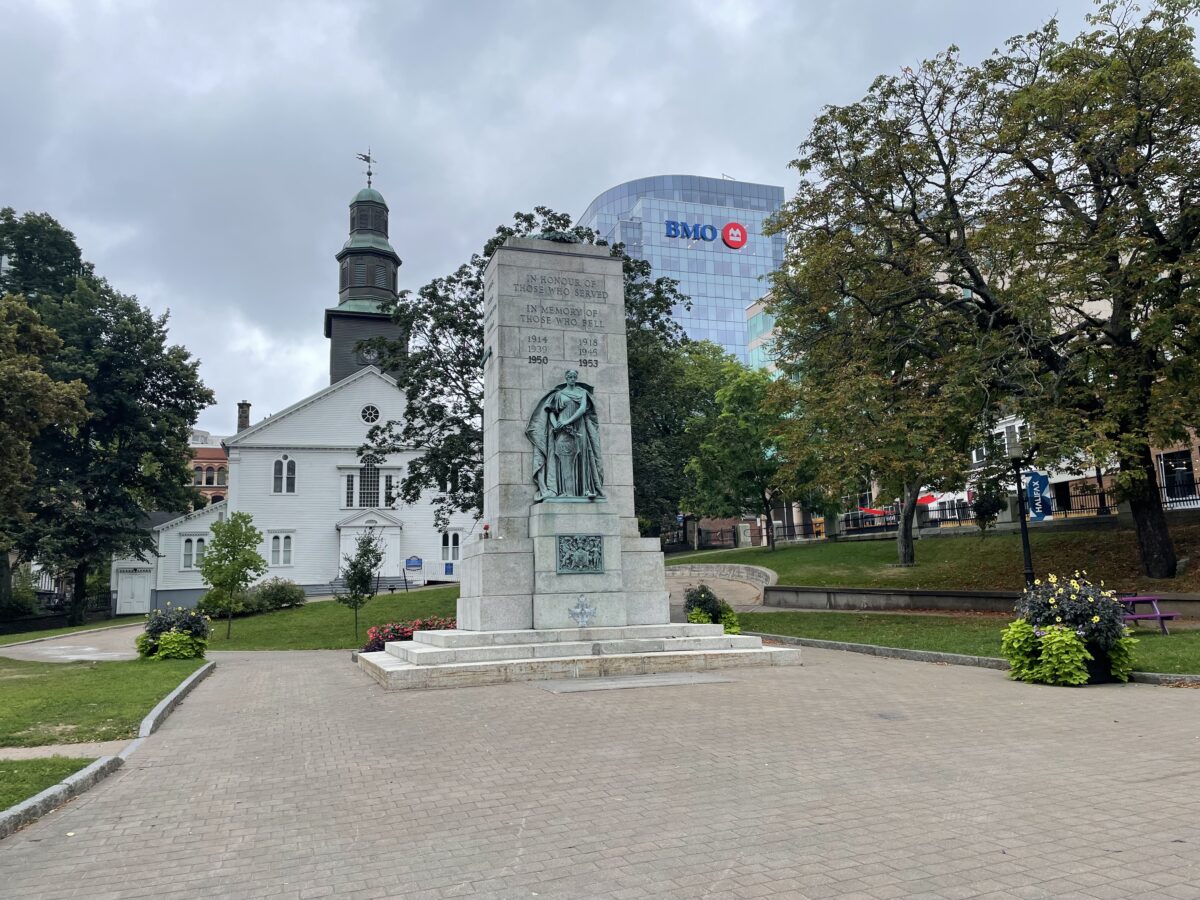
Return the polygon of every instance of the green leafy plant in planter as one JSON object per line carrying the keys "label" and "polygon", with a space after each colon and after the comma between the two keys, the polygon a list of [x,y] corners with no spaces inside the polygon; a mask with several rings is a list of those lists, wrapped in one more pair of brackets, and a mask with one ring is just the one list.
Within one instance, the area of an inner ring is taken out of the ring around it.
{"label": "green leafy plant in planter", "polygon": [[144,658],[165,659],[180,659],[201,658],[205,656],[211,630],[210,619],[199,610],[171,606],[169,602],[166,609],[152,611],[147,618],[145,631],[136,638],[135,645],[140,656]]}
{"label": "green leafy plant in planter", "polygon": [[1052,574],[1026,589],[1016,604],[1017,619],[1003,631],[1001,651],[1010,664],[1010,678],[1026,682],[1059,685],[1079,685],[1112,681],[1127,681],[1133,669],[1133,646],[1136,642],[1129,634],[1122,618],[1124,610],[1115,593],[1086,581],[1086,572],[1076,571],[1070,579]]}
{"label": "green leafy plant in planter", "polygon": [[706,624],[719,623],[723,625],[726,634],[740,634],[741,630],[737,615],[730,605],[716,596],[714,592],[705,583],[687,588],[685,592],[685,610],[687,614],[687,622],[695,624]]}

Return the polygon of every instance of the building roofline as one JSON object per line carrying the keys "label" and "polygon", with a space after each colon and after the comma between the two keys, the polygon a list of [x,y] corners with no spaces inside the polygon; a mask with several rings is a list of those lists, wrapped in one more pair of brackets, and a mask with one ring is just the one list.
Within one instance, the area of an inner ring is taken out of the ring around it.
{"label": "building roofline", "polygon": [[268,416],[246,429],[226,439],[222,443],[226,447],[239,444],[246,438],[286,418],[358,380],[368,377],[373,374],[396,388],[396,380],[373,365],[369,365],[273,415]]}

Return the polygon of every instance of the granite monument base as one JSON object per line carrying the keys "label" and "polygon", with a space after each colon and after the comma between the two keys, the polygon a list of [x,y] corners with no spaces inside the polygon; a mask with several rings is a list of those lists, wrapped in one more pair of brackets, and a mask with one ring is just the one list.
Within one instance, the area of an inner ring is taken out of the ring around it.
{"label": "granite monument base", "polygon": [[799,648],[764,647],[758,637],[724,634],[721,625],[682,624],[550,629],[521,629],[479,632],[458,630],[416,632],[412,641],[387,643],[384,651],[358,654],[358,664],[387,690],[483,685],[518,681],[702,671],[727,668],[802,664]]}

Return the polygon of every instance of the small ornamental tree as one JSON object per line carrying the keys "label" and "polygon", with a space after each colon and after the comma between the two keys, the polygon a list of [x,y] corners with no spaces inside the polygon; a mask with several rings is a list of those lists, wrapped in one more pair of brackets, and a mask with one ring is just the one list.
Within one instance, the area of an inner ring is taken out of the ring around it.
{"label": "small ornamental tree", "polygon": [[257,550],[263,540],[263,534],[253,526],[252,516],[245,512],[234,512],[226,520],[214,523],[211,529],[213,536],[197,566],[204,581],[212,588],[209,595],[216,594],[216,608],[227,613],[227,640],[231,635],[231,627],[236,598],[244,592],[254,578],[267,570],[267,562]]}
{"label": "small ornamental tree", "polygon": [[375,594],[376,576],[384,558],[384,547],[381,539],[377,537],[373,529],[367,529],[357,538],[355,552],[352,556],[348,554],[343,557],[344,563],[341,573],[345,586],[345,592],[335,594],[335,599],[340,603],[354,610],[355,641],[359,638],[359,611]]}

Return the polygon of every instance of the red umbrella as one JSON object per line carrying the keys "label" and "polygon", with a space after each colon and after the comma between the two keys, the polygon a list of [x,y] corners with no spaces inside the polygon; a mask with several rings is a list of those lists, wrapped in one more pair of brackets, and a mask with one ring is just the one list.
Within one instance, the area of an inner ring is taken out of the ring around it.
{"label": "red umbrella", "polygon": [[859,511],[872,515],[884,516],[886,514],[885,510],[863,507],[859,506]]}
{"label": "red umbrella", "polygon": [[934,495],[924,495],[919,498],[916,502],[921,505],[928,505],[937,501]]}

